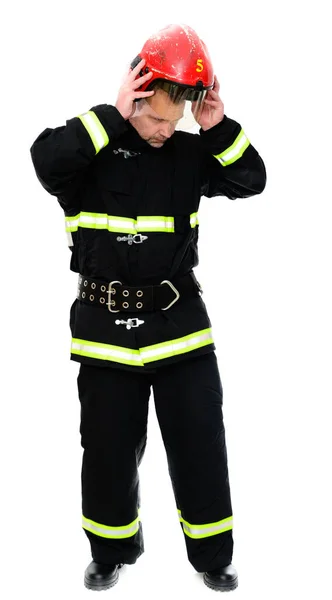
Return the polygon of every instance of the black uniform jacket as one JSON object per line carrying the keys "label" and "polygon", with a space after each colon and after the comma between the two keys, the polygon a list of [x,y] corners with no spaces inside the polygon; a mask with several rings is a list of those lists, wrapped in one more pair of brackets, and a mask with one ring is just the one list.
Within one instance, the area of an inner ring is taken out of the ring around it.
{"label": "black uniform jacket", "polygon": [[[70,270],[80,274],[84,285],[84,276],[93,278],[102,284],[118,281],[127,286],[159,285],[164,280],[172,281],[192,271],[198,263],[198,213],[201,196],[225,196],[231,199],[249,197],[262,192],[267,181],[264,163],[238,123],[225,115],[222,121],[210,129],[196,134],[176,130],[161,148],[154,148],[141,138],[136,130],[112,105],[100,104],[82,114],[68,120],[64,126],[44,129],[29,149],[38,179],[47,192],[56,197],[63,210],[71,254]],[[70,325],[72,336],[71,359],[83,363],[146,372],[151,372],[164,365],[215,350],[209,316],[200,294],[174,303],[168,310],[144,311],[144,301],[141,312],[112,313],[105,306],[87,303],[92,291],[89,285],[86,301],[75,298],[70,311]],[[131,317],[141,320],[130,322]]]}

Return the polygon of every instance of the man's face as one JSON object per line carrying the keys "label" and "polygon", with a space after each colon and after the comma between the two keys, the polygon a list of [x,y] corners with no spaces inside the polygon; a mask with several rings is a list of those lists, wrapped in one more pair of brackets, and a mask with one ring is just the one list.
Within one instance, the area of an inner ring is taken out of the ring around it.
{"label": "man's face", "polygon": [[129,119],[130,122],[142,138],[155,148],[159,148],[163,146],[166,140],[172,136],[175,130],[177,124],[183,115],[185,103],[175,104],[171,102],[166,92],[162,90],[157,90],[154,95],[145,99],[139,101],[134,116]]}

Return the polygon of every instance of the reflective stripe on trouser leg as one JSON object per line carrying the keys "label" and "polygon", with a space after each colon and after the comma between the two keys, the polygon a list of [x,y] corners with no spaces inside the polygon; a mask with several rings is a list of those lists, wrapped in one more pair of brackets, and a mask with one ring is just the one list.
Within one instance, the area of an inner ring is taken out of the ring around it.
{"label": "reflective stripe on trouser leg", "polygon": [[186,535],[193,539],[199,539],[208,537],[231,530],[233,527],[233,521],[232,517],[227,518],[217,522],[201,524],[192,524],[184,520],[182,516],[181,512],[178,508],[178,513],[179,519],[182,524],[183,530]]}
{"label": "reflective stripe on trouser leg", "polygon": [[133,564],[144,551],[142,528],[139,517],[139,504],[140,506],[138,468],[143,456],[146,443],[146,430],[148,403],[150,390],[148,382],[144,376],[134,373],[128,378],[128,373],[115,369],[81,365],[78,380],[78,387],[81,406],[81,444],[84,449],[82,465],[82,526],[90,542],[92,558],[97,562],[111,564],[121,563]]}
{"label": "reflective stripe on trouser leg", "polygon": [[230,563],[232,559],[233,549],[232,524],[232,511],[222,407],[222,387],[215,353],[211,352],[205,355],[174,364],[158,370],[153,379],[153,386],[157,417],[160,425],[167,455],[169,470],[189,560],[198,572],[212,570]]}
{"label": "reflective stripe on trouser leg", "polygon": [[139,526],[139,517],[129,524],[116,527],[112,527],[104,524],[98,523],[90,519],[85,518],[83,514],[82,521],[82,527],[86,530],[91,532],[100,537],[117,539],[121,539],[131,537],[137,533]]}

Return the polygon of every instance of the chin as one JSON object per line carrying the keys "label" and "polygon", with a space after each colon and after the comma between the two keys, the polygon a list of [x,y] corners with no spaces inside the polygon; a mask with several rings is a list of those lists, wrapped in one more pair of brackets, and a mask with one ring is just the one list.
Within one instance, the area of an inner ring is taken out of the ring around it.
{"label": "chin", "polygon": [[149,142],[151,146],[156,147],[161,147],[163,146],[165,142],[159,142],[153,141],[155,142]]}

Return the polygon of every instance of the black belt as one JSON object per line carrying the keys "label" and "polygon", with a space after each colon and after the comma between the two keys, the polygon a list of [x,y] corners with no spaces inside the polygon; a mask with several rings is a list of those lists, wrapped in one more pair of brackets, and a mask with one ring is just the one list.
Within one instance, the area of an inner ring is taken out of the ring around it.
{"label": "black belt", "polygon": [[202,294],[202,289],[193,272],[191,272],[186,275],[173,281],[165,280],[158,285],[138,286],[137,287],[124,285],[118,281],[107,282],[101,280],[79,275],[79,280],[77,298],[82,301],[90,305],[94,304],[106,308],[111,312],[139,312],[161,310],[167,310],[176,302],[195,296]]}

